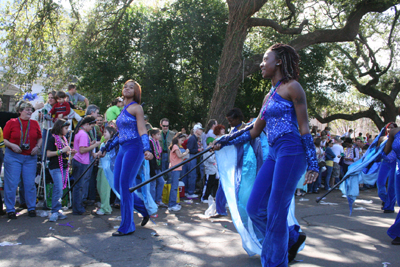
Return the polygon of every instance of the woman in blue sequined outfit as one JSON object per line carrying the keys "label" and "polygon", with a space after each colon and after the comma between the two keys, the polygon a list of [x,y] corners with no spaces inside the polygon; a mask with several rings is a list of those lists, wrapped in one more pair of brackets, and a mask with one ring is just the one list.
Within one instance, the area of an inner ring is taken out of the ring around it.
{"label": "woman in blue sequined outfit", "polygon": [[124,107],[116,121],[119,133],[119,135],[109,141],[105,147],[105,150],[109,151],[119,143],[120,147],[114,166],[114,184],[115,188],[120,195],[121,205],[121,214],[122,220],[118,231],[111,234],[114,236],[122,236],[132,234],[135,230],[135,226],[133,218],[133,211],[134,209],[143,215],[143,220],[141,224],[143,226],[148,222],[149,216],[144,203],[135,193],[130,193],[129,188],[134,186],[136,177],[140,167],[144,159],[149,160],[153,158],[150,148],[149,139],[145,125],[143,108],[140,104],[141,100],[141,88],[139,84],[132,80],[128,80],[124,85],[123,89],[124,103]]}
{"label": "woman in blue sequined outfit", "polygon": [[[389,162],[394,160],[400,161],[400,128],[395,128],[390,131],[388,140],[382,154],[383,155],[383,159]],[[394,245],[400,245],[400,212],[398,214],[393,225],[388,229],[387,233],[393,240],[391,243]],[[398,170],[395,177],[395,183],[394,183],[397,201],[400,207],[400,170]],[[391,158],[389,157],[393,157],[392,150],[395,152],[396,159]],[[399,116],[400,114],[400,108],[399,110]]]}
{"label": "woman in blue sequined outfit", "polygon": [[265,99],[260,114],[255,123],[233,134],[222,137],[214,147],[216,149],[228,145],[244,143],[259,136],[264,129],[267,135],[269,146],[269,153],[256,178],[247,206],[248,215],[261,233],[265,236],[262,246],[261,259],[263,266],[287,266],[289,261],[293,260],[300,246],[305,240],[305,235],[299,232],[299,226],[288,227],[288,210],[298,182],[302,175],[307,171],[305,179],[306,183],[312,183],[317,179],[319,171],[315,147],[309,129],[305,91],[297,81],[299,73],[299,56],[293,48],[284,44],[274,44],[265,54],[260,66],[263,78],[271,79],[273,87]]}
{"label": "woman in blue sequined outfit", "polygon": [[[396,200],[395,194],[395,190],[394,186],[396,166],[396,159],[389,163],[387,160],[383,159],[380,166],[377,180],[376,182],[378,190],[378,195],[382,202],[382,208],[385,213],[393,213]],[[393,122],[389,122],[386,127],[386,136],[389,136],[391,129],[397,128],[397,124]],[[390,152],[394,154],[394,151]]]}

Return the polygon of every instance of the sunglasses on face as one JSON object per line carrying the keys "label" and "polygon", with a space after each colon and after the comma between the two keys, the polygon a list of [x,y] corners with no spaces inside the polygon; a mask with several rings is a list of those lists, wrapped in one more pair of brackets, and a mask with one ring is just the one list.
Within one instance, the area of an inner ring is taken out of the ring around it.
{"label": "sunglasses on face", "polygon": [[168,128],[170,126],[168,125],[162,125],[162,127]]}

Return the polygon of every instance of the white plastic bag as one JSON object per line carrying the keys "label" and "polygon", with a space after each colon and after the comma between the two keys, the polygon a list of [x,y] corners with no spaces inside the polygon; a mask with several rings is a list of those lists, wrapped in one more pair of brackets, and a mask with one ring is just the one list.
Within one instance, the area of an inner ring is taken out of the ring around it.
{"label": "white plastic bag", "polygon": [[217,215],[216,208],[216,204],[212,196],[210,195],[208,199],[208,203],[209,207],[208,208],[205,212],[205,216],[208,217],[214,216]]}

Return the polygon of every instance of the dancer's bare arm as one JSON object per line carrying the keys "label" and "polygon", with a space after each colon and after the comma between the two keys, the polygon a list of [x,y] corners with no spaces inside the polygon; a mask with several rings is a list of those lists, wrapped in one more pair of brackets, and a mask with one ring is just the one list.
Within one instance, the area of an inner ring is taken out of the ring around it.
{"label": "dancer's bare arm", "polygon": [[[296,114],[299,127],[300,134],[303,135],[310,134],[308,119],[307,107],[306,96],[304,91],[300,84],[296,81],[291,81],[288,85],[286,92],[287,92],[291,101],[293,102]],[[309,170],[306,174],[305,179],[305,184],[315,182],[319,174],[320,173]]]}
{"label": "dancer's bare arm", "polygon": [[[144,116],[144,112],[142,106],[138,104],[133,104],[127,108],[127,111],[131,114],[136,117],[138,130],[140,136],[147,134],[147,130],[145,125]],[[145,158],[146,160],[150,160],[153,158],[153,154],[149,151],[145,151]]]}
{"label": "dancer's bare arm", "polygon": [[400,131],[400,128],[395,128],[390,131],[388,141],[386,143],[384,150],[385,154],[387,155],[391,152],[392,148],[393,140],[394,142],[394,137],[397,133],[398,132]]}
{"label": "dancer's bare arm", "polygon": [[265,120],[263,120],[258,117],[255,123],[253,128],[250,130],[250,134],[253,139],[259,136],[262,132],[266,125],[266,124]]}

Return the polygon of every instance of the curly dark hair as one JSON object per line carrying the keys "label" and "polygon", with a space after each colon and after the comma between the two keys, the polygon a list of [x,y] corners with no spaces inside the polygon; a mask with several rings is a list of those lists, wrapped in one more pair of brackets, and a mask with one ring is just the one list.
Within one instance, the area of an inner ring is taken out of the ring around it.
{"label": "curly dark hair", "polygon": [[300,58],[298,54],[294,48],[289,45],[280,43],[276,44],[275,44],[269,48],[269,50],[274,51],[277,58],[277,59],[281,59],[282,61],[281,73],[283,77],[282,82],[285,83],[293,79],[297,81],[299,77],[299,64]]}

